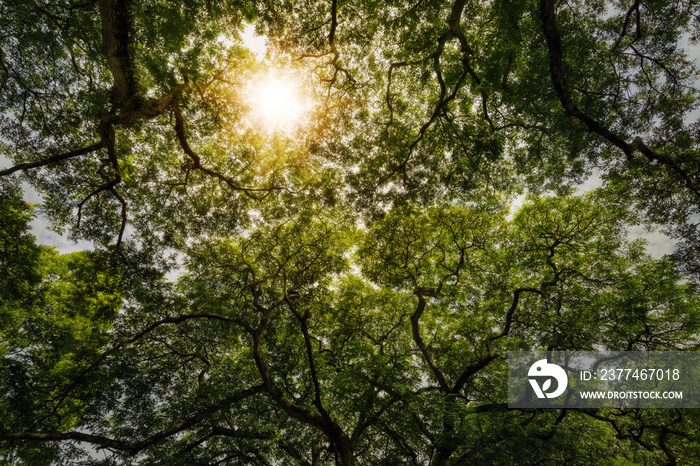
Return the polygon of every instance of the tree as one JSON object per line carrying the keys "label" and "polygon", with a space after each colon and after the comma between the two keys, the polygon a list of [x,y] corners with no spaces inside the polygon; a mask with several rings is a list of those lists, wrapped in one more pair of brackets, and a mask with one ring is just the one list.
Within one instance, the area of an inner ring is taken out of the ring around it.
{"label": "tree", "polygon": [[[26,233],[33,208],[21,200],[15,190],[9,190],[0,199],[0,205],[3,210],[2,253],[3,283],[1,298],[2,334],[2,404],[3,427],[16,430],[32,430],[38,425],[57,430],[66,430],[76,425],[85,408],[87,400],[100,395],[100,371],[81,374],[99,355],[108,340],[108,334],[121,304],[118,273],[108,266],[105,255],[84,251],[60,256],[52,248],[34,245],[34,238]],[[8,458],[40,464],[55,457],[52,451],[45,451],[30,446],[19,450]]]}
{"label": "tree", "polygon": [[[697,106],[696,69],[678,43],[685,35],[697,41],[698,6],[691,2],[416,2],[186,2],[177,5],[147,0],[103,0],[81,3],[62,0],[48,3],[7,1],[0,5],[0,151],[12,164],[1,170],[3,222],[3,398],[0,433],[5,460],[17,463],[84,462],[92,464],[592,464],[683,464],[698,456],[698,416],[687,410],[508,410],[506,400],[506,351],[536,348],[552,350],[696,350],[699,321],[697,236],[700,126],[689,118]],[[285,128],[255,120],[251,85],[274,73],[295,80],[307,99],[302,118]],[[96,251],[63,256],[35,244],[26,227],[32,211],[17,195],[16,177],[34,185],[46,197],[42,208],[57,227],[95,243]],[[656,260],[626,234],[629,225],[658,223],[679,240],[675,254]],[[247,50],[239,34],[249,21],[269,40],[265,59]],[[575,188],[594,172],[602,175],[602,186],[583,194]]]}

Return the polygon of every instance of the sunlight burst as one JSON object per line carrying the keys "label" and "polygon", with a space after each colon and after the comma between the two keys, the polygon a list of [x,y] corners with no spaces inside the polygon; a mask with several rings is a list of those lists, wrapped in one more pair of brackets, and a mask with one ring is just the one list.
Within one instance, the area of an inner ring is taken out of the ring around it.
{"label": "sunlight burst", "polygon": [[252,110],[256,118],[268,125],[276,127],[287,127],[292,126],[297,123],[303,111],[303,106],[301,97],[298,90],[291,80],[285,80],[274,78],[269,78],[262,81],[253,87],[253,91],[251,97]]}

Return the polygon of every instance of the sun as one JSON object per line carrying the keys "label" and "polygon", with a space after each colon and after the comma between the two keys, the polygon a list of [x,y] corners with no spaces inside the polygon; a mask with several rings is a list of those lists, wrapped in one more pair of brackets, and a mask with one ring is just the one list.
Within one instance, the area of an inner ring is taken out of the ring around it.
{"label": "sun", "polygon": [[304,109],[302,98],[298,87],[292,79],[285,79],[274,77],[267,77],[253,84],[251,91],[251,111],[256,120],[273,127],[291,127],[298,123]]}

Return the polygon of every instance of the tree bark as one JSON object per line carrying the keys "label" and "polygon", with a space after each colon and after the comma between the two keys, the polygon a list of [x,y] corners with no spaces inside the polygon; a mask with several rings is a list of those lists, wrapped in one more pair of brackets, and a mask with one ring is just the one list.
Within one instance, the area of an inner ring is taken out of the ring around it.
{"label": "tree bark", "polygon": [[136,93],[136,88],[133,69],[133,64],[129,52],[129,32],[131,28],[131,22],[129,18],[129,6],[130,0],[99,0],[99,9],[102,26],[102,53],[106,56],[109,68],[114,80],[114,95],[115,103],[130,109],[136,107],[135,97]]}

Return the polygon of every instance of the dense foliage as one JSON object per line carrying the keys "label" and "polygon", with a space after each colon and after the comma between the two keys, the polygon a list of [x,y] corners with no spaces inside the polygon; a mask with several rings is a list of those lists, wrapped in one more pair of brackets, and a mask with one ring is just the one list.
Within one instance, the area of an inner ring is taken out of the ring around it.
{"label": "dense foliage", "polygon": [[[8,162],[0,172],[0,449],[9,464],[524,464],[690,464],[700,456],[700,415],[691,410],[534,410],[506,408],[507,350],[698,350],[700,325],[700,131],[696,69],[684,46],[698,41],[700,7],[692,1],[583,1],[316,1],[4,0],[0,4],[0,153]],[[304,113],[284,127],[255,116],[254,84],[271,75],[293,83],[304,96]],[[96,250],[63,255],[35,243],[28,226],[35,208],[21,199],[20,182],[29,183],[45,196],[41,211],[73,237],[93,241]],[[658,258],[627,236],[630,226],[659,225],[678,242],[674,254]],[[250,51],[240,35],[249,23],[269,41],[264,58]]]}

